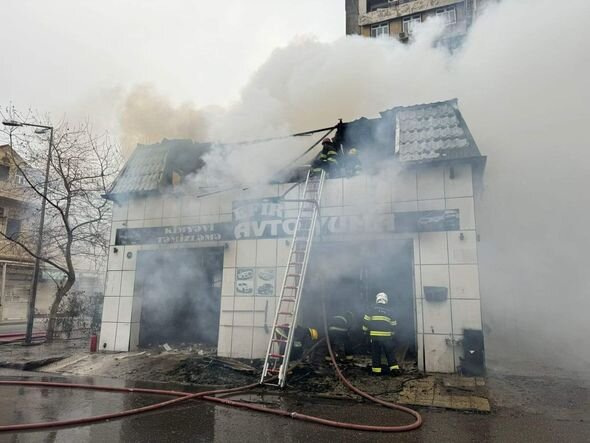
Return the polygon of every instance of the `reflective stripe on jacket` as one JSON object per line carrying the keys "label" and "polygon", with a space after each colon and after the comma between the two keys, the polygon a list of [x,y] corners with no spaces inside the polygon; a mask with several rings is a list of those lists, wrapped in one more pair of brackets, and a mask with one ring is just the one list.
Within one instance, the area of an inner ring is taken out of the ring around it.
{"label": "reflective stripe on jacket", "polygon": [[370,336],[381,337],[390,337],[394,335],[394,328],[397,324],[397,321],[393,319],[391,311],[387,308],[381,305],[375,305],[364,315],[363,322],[363,331],[368,332]]}
{"label": "reflective stripe on jacket", "polygon": [[339,315],[337,315],[332,317],[329,326],[329,331],[340,332],[348,332],[350,328],[350,325],[346,317]]}

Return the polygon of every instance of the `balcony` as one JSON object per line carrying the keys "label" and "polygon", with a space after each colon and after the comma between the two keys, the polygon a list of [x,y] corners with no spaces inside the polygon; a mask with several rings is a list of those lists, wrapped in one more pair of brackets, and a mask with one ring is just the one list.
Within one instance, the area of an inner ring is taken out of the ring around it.
{"label": "balcony", "polygon": [[409,15],[415,14],[434,9],[464,2],[464,0],[396,0],[390,2],[386,1],[376,2],[370,5],[371,7],[367,13],[359,16],[359,26],[365,26],[371,25],[391,20]]}

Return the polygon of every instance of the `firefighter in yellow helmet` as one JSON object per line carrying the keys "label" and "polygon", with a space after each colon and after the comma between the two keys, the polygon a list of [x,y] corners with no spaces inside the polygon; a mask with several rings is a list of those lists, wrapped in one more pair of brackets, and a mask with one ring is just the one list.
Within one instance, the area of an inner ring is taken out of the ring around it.
{"label": "firefighter in yellow helmet", "polygon": [[[293,339],[292,347],[290,356],[290,360],[299,360],[303,355],[304,351],[310,348],[319,338],[318,331],[314,328],[305,328],[298,325],[295,329]],[[288,326],[281,326],[276,329],[277,333],[282,339],[287,340],[288,336],[289,328]],[[286,343],[282,343],[280,347],[280,353],[285,354]]]}
{"label": "firefighter in yellow helmet", "polygon": [[360,175],[362,171],[362,167],[358,155],[358,151],[355,147],[351,147],[351,148],[347,150],[344,161],[344,166],[345,172],[347,177],[352,177]]}
{"label": "firefighter in yellow helmet", "polygon": [[318,156],[317,156],[312,165],[312,170],[314,173],[318,173],[324,170],[328,176],[332,172],[337,172],[339,168],[338,157],[338,152],[337,148],[331,138],[325,138],[322,142],[322,150]]}

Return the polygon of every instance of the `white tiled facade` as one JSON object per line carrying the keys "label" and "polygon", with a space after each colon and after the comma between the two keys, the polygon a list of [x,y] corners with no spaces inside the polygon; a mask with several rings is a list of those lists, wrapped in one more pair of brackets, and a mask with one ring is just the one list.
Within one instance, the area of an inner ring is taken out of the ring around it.
{"label": "white tiled facade", "polygon": [[[369,213],[375,215],[367,236],[385,236],[403,239],[413,238],[414,246],[414,267],[416,330],[419,369],[430,372],[454,372],[462,355],[462,329],[482,329],[481,319],[472,166],[467,163],[449,164],[382,173],[377,177],[362,177],[326,180],[321,208],[323,217]],[[134,293],[136,263],[138,250],[223,246],[224,253],[218,350],[218,355],[240,358],[263,358],[269,337],[265,324],[272,324],[277,297],[281,286],[290,246],[288,238],[268,239],[248,239],[214,242],[132,246],[115,246],[116,230],[122,228],[172,226],[232,221],[232,201],[281,195],[290,185],[267,185],[258,189],[197,199],[173,195],[136,198],[128,203],[114,206],[113,222],[100,344],[102,349],[110,351],[124,351],[136,349],[139,337],[141,301]],[[384,233],[380,225],[393,217],[393,212],[458,208],[460,217],[460,231],[411,233],[407,234]],[[236,295],[236,270],[241,267],[267,268],[276,270],[275,297]],[[426,301],[423,296],[423,286],[448,287],[449,298],[443,302]],[[286,215],[297,214],[297,203],[285,203]],[[297,198],[300,186],[289,193],[286,198]]]}

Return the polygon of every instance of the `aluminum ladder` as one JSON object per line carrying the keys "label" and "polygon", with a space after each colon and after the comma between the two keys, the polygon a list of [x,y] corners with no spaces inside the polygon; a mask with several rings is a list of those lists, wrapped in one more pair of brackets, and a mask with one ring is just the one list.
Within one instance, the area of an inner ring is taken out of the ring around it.
{"label": "aluminum ladder", "polygon": [[[315,174],[310,170],[307,174],[304,188],[303,197],[300,201],[298,214],[290,249],[288,262],[276,311],[260,383],[284,387],[286,380],[289,360],[292,347],[304,282],[317,220],[319,215],[319,208],[323,187],[326,177],[325,170]],[[268,382],[267,379],[274,377],[278,375],[278,382]]]}

